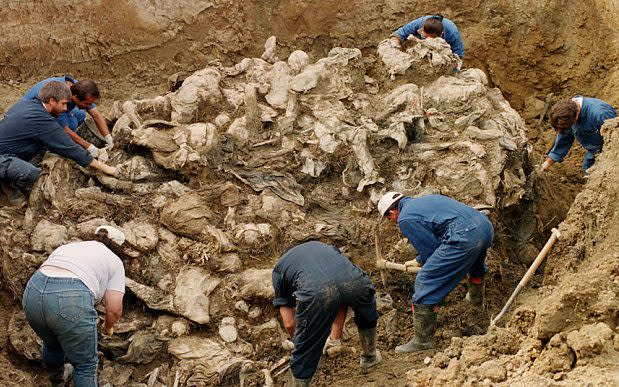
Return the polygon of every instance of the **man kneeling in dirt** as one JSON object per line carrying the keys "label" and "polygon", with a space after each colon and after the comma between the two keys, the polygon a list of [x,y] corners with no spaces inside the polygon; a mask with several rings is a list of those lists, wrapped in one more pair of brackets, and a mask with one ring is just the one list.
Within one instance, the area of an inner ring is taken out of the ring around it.
{"label": "man kneeling in dirt", "polygon": [[91,154],[74,142],[65,132],[55,119],[59,114],[66,111],[71,92],[64,82],[50,82],[41,88],[38,98],[18,102],[6,112],[4,118],[0,123],[0,178],[2,186],[12,205],[22,205],[25,201],[25,197],[19,190],[27,190],[37,179],[41,170],[29,162],[37,155],[43,153],[46,149],[75,161],[82,167],[91,166],[107,174],[114,175],[118,174],[116,168],[107,165],[93,158]]}
{"label": "man kneeling in dirt", "polygon": [[274,306],[279,308],[285,328],[293,338],[294,346],[290,363],[293,382],[293,386],[310,386],[310,381],[316,370],[326,341],[330,334],[331,327],[341,335],[348,307],[353,308],[362,348],[360,363],[363,373],[376,365],[382,360],[380,352],[376,349],[376,329],[378,314],[376,309],[375,290],[367,274],[351,262],[334,247],[318,241],[310,241],[289,249],[279,260],[273,270],[272,280],[275,293]]}
{"label": "man kneeling in dirt", "polygon": [[487,270],[485,263],[486,252],[493,240],[493,226],[486,216],[478,211],[453,199],[440,195],[431,195],[414,198],[408,197],[398,192],[388,192],[382,196],[378,203],[378,210],[381,215],[397,223],[401,231],[415,248],[418,254],[416,260],[422,266],[415,279],[412,306],[414,321],[415,336],[407,343],[396,347],[396,352],[414,352],[433,348],[438,305],[451,290],[456,287],[465,276],[469,274],[469,287],[467,299],[479,308],[484,309],[485,274]]}
{"label": "man kneeling in dirt", "polygon": [[400,48],[402,43],[406,41],[410,35],[414,36],[416,39],[421,40],[428,38],[436,38],[441,37],[449,44],[453,53],[462,59],[464,55],[464,44],[460,33],[454,22],[440,15],[427,15],[412,21],[396,30],[390,37],[390,41],[393,47]]}
{"label": "man kneeling in dirt", "polygon": [[96,103],[100,97],[100,93],[97,85],[94,81],[89,79],[78,81],[67,75],[63,77],[56,77],[48,78],[34,85],[21,99],[27,101],[38,97],[40,91],[48,82],[62,82],[67,84],[71,91],[71,96],[68,102],[66,112],[60,113],[56,119],[66,132],[74,141],[85,149],[94,157],[99,157],[99,150],[95,145],[88,142],[77,134],[78,128],[85,122],[86,112],[92,117],[98,130],[111,151],[114,144],[113,139],[104,116],[98,110]]}
{"label": "man kneeling in dirt", "polygon": [[559,101],[551,109],[549,117],[551,124],[557,133],[554,145],[540,169],[543,172],[556,162],[561,162],[569,151],[575,139],[587,150],[582,163],[583,174],[587,176],[587,171],[595,162],[595,156],[602,151],[604,139],[599,132],[605,120],[614,118],[618,115],[610,105],[599,99],[576,96],[576,97]]}

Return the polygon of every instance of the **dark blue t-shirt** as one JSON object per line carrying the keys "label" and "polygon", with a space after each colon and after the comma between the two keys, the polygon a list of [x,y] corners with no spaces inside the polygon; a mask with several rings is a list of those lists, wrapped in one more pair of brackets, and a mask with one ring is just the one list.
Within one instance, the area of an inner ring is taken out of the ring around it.
{"label": "dark blue t-shirt", "polygon": [[328,286],[346,283],[357,278],[365,277],[366,274],[333,246],[317,241],[309,241],[287,251],[279,260],[273,270],[272,280],[275,293],[274,306],[292,306],[296,304],[295,300],[300,302],[308,300],[314,295]]}
{"label": "dark blue t-shirt", "polygon": [[74,142],[59,124],[53,116],[48,113],[40,100],[36,98],[25,101],[19,101],[7,111],[4,118],[0,123],[0,154],[6,154],[16,156],[23,160],[28,161],[45,149],[49,150],[61,156],[72,159],[85,168],[92,162],[93,158],[86,150]]}

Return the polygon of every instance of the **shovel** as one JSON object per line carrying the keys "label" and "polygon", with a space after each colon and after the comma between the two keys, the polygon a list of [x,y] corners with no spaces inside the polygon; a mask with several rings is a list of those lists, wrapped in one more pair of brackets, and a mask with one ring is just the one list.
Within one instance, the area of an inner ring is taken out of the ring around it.
{"label": "shovel", "polygon": [[553,228],[551,236],[530,267],[519,283],[500,313],[495,318],[491,319],[491,326],[495,326],[496,322],[500,320],[512,304],[519,293],[530,280],[535,272],[551,249],[556,241],[560,238],[561,234],[556,228]]}

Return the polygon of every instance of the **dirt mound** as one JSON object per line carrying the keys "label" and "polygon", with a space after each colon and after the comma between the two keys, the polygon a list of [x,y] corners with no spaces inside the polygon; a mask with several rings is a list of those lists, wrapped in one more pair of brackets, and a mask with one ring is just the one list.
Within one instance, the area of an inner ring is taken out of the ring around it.
{"label": "dirt mound", "polygon": [[619,155],[619,119],[607,121],[602,131],[606,141],[604,151],[582,191],[577,197],[560,229],[562,237],[548,258],[543,285],[536,293],[531,292],[515,310],[506,328],[493,328],[487,335],[453,340],[451,346],[434,356],[430,367],[408,372],[409,385],[478,384],[482,383],[504,385],[522,384],[527,385],[551,384],[568,385],[580,384],[615,385],[619,382],[619,273],[619,245],[615,236],[619,229],[619,215],[616,210],[619,191],[619,179],[615,173]]}

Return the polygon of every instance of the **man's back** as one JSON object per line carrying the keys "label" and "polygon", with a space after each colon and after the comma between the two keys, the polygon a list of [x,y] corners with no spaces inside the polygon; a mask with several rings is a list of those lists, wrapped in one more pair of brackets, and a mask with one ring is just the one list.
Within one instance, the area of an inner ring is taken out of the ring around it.
{"label": "man's back", "polygon": [[281,289],[286,299],[293,294],[299,299],[312,295],[317,291],[329,286],[341,284],[365,275],[363,271],[356,266],[340,253],[334,247],[318,241],[310,241],[297,246],[287,251],[280,259],[274,268],[274,286],[279,287],[276,292]]}

